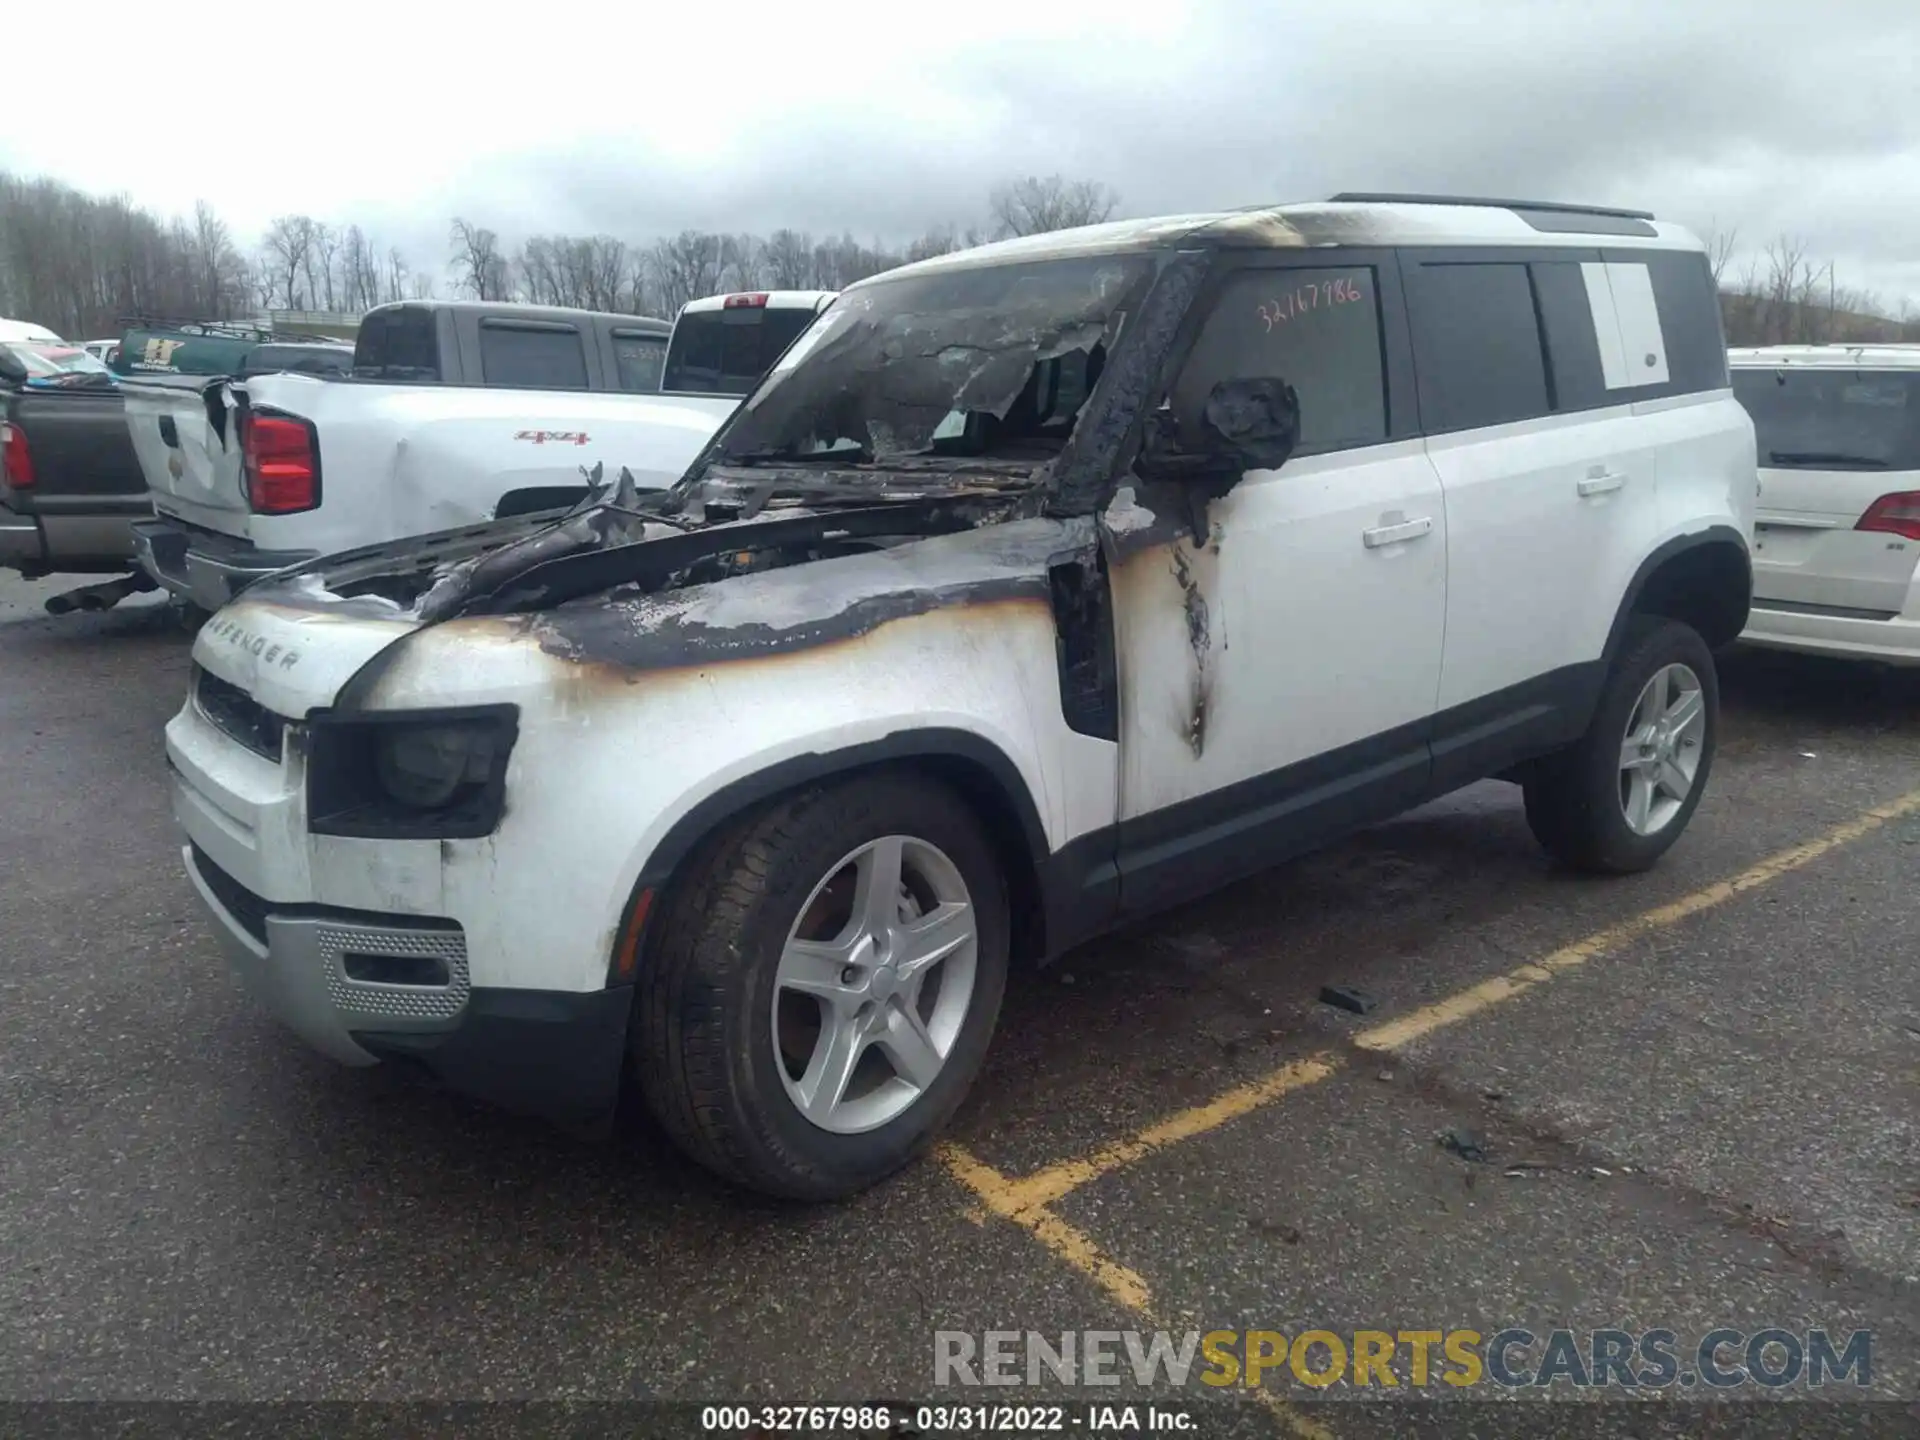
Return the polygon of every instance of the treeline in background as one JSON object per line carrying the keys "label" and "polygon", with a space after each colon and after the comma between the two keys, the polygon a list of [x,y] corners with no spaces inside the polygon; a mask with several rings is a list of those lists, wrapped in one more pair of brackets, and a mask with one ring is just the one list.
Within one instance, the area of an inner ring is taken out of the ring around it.
{"label": "treeline in background", "polygon": [[[488,300],[516,300],[672,318],[689,299],[729,290],[840,288],[898,265],[995,239],[1095,223],[1113,217],[1121,198],[1105,184],[1056,176],[1014,179],[990,191],[981,221],[936,227],[903,246],[780,229],[764,235],[687,231],[640,241],[608,236],[532,235],[513,242],[467,216],[452,219],[446,253],[426,261],[405,255],[354,224],[339,225],[301,214],[276,218],[256,246],[244,248],[209,204],[198,203],[191,219],[163,219],[121,197],[95,198],[59,181],[0,172],[0,315],[42,324],[71,339],[115,336],[123,317],[141,315],[233,320],[271,310],[360,312],[380,303],[446,293]],[[1708,245],[1731,345],[1920,340],[1920,312],[1909,299],[1892,309],[1872,294],[1840,285],[1833,264],[1810,255],[1805,242],[1782,236],[1736,267],[1737,235],[1715,231]]]}

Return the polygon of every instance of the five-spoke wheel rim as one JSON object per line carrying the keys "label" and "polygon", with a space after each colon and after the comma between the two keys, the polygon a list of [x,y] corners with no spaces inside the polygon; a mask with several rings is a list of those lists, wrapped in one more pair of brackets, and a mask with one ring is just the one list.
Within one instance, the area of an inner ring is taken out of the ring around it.
{"label": "five-spoke wheel rim", "polygon": [[1648,680],[1630,714],[1621,748],[1619,793],[1623,816],[1632,832],[1644,836],[1656,835],[1674,823],[1692,793],[1704,753],[1706,722],[1705,698],[1698,675],[1684,663],[1664,665]]}
{"label": "five-spoke wheel rim", "polygon": [[774,1058],[790,1099],[809,1122],[832,1133],[850,1134],[872,1130],[900,1116],[934,1084],[956,1045],[973,998],[977,958],[976,912],[959,869],[938,847],[918,838],[895,835],[877,838],[844,857],[814,888],[788,935],[778,962],[772,1003]]}

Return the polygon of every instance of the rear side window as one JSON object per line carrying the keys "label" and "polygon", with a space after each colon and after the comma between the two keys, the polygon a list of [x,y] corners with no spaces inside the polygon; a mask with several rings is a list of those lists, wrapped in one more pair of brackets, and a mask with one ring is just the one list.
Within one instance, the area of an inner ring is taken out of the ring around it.
{"label": "rear side window", "polygon": [[1841,470],[1920,470],[1920,373],[1783,367],[1778,369],[1738,369],[1731,374],[1732,391],[1754,421],[1760,465],[1771,468]]}
{"label": "rear side window", "polygon": [[1596,311],[1583,266],[1577,262],[1546,262],[1530,266],[1539,319],[1547,350],[1550,400],[1556,410],[1578,410],[1620,403],[1620,397],[1609,395],[1600,354],[1597,322],[1615,323],[1609,310]]}
{"label": "rear side window", "polygon": [[426,308],[405,307],[373,312],[365,316],[356,334],[353,361],[353,373],[368,378],[438,382],[442,379],[435,313]]}
{"label": "rear side window", "polygon": [[1730,383],[1722,317],[1718,296],[1706,255],[1698,253],[1669,252],[1648,254],[1646,264],[1664,338],[1671,385],[1675,392],[1684,393],[1725,389]]}
{"label": "rear side window", "polygon": [[1409,303],[1424,428],[1434,434],[1497,425],[1546,415],[1551,410],[1547,365],[1528,265],[1522,263],[1438,263],[1412,267]]}
{"label": "rear side window", "polygon": [[1228,281],[1168,396],[1180,428],[1196,428],[1210,391],[1220,381],[1279,378],[1292,385],[1300,402],[1301,434],[1296,454],[1312,454],[1380,443],[1388,437],[1388,419],[1378,289],[1372,267],[1292,268],[1246,272]]}
{"label": "rear side window", "polygon": [[665,365],[662,388],[670,392],[719,394],[742,396],[750,394],[788,345],[808,328],[816,317],[812,308],[745,306],[732,309],[683,311],[675,324]]}
{"label": "rear side window", "polygon": [[485,385],[515,388],[588,389],[585,352],[580,333],[572,327],[483,320],[479,329],[482,380]]}
{"label": "rear side window", "polygon": [[618,389],[630,393],[657,393],[660,389],[667,348],[667,336],[616,330],[613,339],[618,375]]}

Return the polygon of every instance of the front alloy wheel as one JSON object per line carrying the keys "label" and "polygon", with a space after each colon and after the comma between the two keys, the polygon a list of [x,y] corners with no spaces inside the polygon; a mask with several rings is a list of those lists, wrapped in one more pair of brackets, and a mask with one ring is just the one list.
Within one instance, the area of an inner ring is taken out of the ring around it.
{"label": "front alloy wheel", "polygon": [[788,1095],[812,1125],[842,1135],[866,1132],[895,1119],[931,1089],[948,1061],[969,1011],[975,988],[977,937],[972,898],[957,867],[939,848],[919,838],[891,834],[866,843],[837,864],[808,897],[783,949],[775,979],[772,1037]]}
{"label": "front alloy wheel", "polygon": [[878,772],[778,801],[709,841],[676,879],[638,981],[632,1039],[635,1069],[648,1105],[681,1147],[700,1163],[734,1181],[772,1194],[814,1200],[847,1196],[894,1172],[926,1148],[956,1109],[981,1066],[1005,989],[1010,922],[1003,875],[994,846],[968,806],[951,789],[908,772]]}

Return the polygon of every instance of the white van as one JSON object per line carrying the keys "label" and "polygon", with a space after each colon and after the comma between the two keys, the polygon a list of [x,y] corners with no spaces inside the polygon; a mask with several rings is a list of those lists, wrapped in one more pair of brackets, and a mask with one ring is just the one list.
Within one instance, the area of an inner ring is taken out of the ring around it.
{"label": "white van", "polygon": [[1743,642],[1757,646],[1906,665],[1920,665],[1920,345],[1770,346],[1730,351],[1734,392],[1755,421],[1760,487],[1754,547],[1754,599]]}
{"label": "white van", "polygon": [[63,337],[42,326],[29,322],[0,318],[0,343],[11,342],[46,344],[65,344]]}

